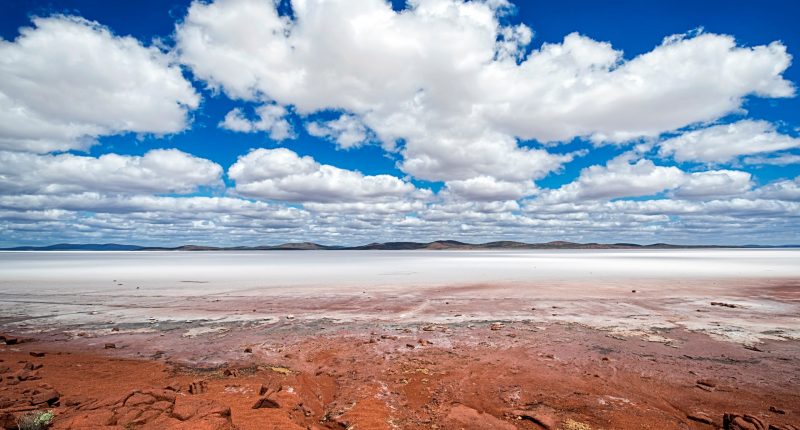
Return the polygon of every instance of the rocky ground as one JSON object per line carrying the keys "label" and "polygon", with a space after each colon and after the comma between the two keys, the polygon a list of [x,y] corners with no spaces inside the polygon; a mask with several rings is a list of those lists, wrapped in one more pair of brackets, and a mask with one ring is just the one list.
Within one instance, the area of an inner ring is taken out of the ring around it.
{"label": "rocky ground", "polygon": [[[788,339],[763,339],[757,344],[729,341],[681,327],[656,328],[645,332],[623,332],[567,321],[542,321],[534,319],[388,323],[381,320],[341,322],[288,315],[275,319],[213,323],[202,321],[61,325],[3,334],[0,354],[0,426],[15,428],[18,417],[30,410],[53,410],[52,429],[509,429],[796,429],[800,422],[800,341]],[[707,303],[713,311],[737,309]]]}

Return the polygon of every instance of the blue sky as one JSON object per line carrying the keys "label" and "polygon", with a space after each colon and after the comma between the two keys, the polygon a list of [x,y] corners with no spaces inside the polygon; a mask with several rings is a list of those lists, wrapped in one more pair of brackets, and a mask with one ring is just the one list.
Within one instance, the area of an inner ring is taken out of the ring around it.
{"label": "blue sky", "polygon": [[389,5],[379,1],[292,4],[253,0],[205,2],[7,1],[0,16],[0,123],[0,245],[84,242],[254,244],[302,240],[337,243],[453,238],[476,242],[502,239],[706,243],[800,243],[798,223],[800,192],[800,105],[795,93],[800,71],[792,64],[800,39],[793,19],[800,8],[793,2],[520,2],[513,4],[430,0]]}

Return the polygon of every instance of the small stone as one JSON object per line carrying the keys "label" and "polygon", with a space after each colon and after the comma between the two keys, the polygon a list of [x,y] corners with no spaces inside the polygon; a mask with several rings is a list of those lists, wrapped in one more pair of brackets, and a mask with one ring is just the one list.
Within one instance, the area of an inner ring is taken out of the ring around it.
{"label": "small stone", "polygon": [[259,398],[253,405],[251,409],[272,408],[280,408],[280,405],[275,401],[266,397]]}
{"label": "small stone", "polygon": [[29,362],[25,362],[25,364],[23,367],[24,370],[31,371],[37,370],[43,367],[43,365],[41,364],[37,364]]}
{"label": "small stone", "polygon": [[786,413],[785,410],[778,408],[774,406],[770,406],[769,409],[769,411],[775,413],[780,414],[782,415]]}
{"label": "small stone", "polygon": [[252,353],[252,349],[251,347],[247,347],[244,349],[244,353]]}
{"label": "small stone", "polygon": [[117,346],[113,343],[105,343],[104,345],[104,349],[115,349],[116,347]]}
{"label": "small stone", "polygon": [[727,307],[730,308],[735,308],[739,307],[737,305],[723,302],[711,302],[710,304],[713,306]]}
{"label": "small stone", "polygon": [[696,381],[697,384],[713,388],[717,385],[716,381],[715,381],[711,379],[701,379]]}
{"label": "small stone", "polygon": [[36,352],[30,351],[29,354],[34,357],[40,358],[45,356],[45,353],[43,352]]}
{"label": "small stone", "polygon": [[533,411],[528,411],[516,410],[511,413],[521,419],[530,421],[547,430],[553,429],[557,429],[557,420],[552,416],[546,413],[537,412]]}
{"label": "small stone", "polygon": [[733,413],[725,413],[723,417],[723,429],[728,430],[767,430],[767,426],[759,419],[753,416],[745,414],[744,415],[740,415]]}
{"label": "small stone", "polygon": [[207,382],[203,380],[199,381],[195,381],[189,384],[188,390],[189,394],[195,395],[203,393],[207,391],[208,387]]}
{"label": "small stone", "polygon": [[691,420],[706,424],[713,424],[713,420],[706,414],[703,412],[693,412],[695,413],[687,414],[687,418]]}
{"label": "small stone", "polygon": [[118,327],[114,327],[110,330],[113,332],[118,332],[119,330],[119,328]]}
{"label": "small stone", "polygon": [[499,322],[495,322],[490,325],[490,329],[494,331],[496,331],[502,329],[504,326],[504,324]]}
{"label": "small stone", "polygon": [[50,406],[54,406],[58,403],[60,396],[58,392],[52,389],[47,389],[33,395],[31,399],[31,405],[37,405],[41,404],[46,403]]}

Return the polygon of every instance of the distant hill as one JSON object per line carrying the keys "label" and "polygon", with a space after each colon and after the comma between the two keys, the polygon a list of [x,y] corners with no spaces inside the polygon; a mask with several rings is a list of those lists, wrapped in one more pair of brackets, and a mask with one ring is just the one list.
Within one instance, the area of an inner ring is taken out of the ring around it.
{"label": "distant hill", "polygon": [[0,250],[9,251],[94,251],[134,251],[143,249],[143,247],[134,245],[128,245],[111,243],[103,244],[78,244],[62,243],[46,246],[24,246],[9,248],[0,248]]}
{"label": "distant hill", "polygon": [[112,243],[102,244],[74,244],[64,243],[46,246],[24,246],[9,248],[0,248],[3,251],[236,251],[305,250],[467,250],[490,249],[688,249],[711,248],[800,248],[800,245],[765,246],[761,245],[724,246],[714,245],[680,245],[661,243],[643,245],[632,243],[580,243],[564,241],[554,241],[543,243],[529,243],[514,241],[497,241],[478,244],[473,244],[451,240],[439,240],[431,242],[394,242],[374,243],[358,246],[335,246],[323,245],[310,242],[293,242],[275,245],[222,247],[195,245],[184,245],[176,247],[147,247]]}

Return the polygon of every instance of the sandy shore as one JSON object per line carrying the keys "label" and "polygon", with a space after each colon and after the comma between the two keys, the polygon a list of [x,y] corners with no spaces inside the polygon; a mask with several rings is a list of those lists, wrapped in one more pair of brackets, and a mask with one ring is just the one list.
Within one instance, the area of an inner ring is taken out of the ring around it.
{"label": "sandy shore", "polygon": [[[301,285],[259,289],[239,283],[226,289],[202,277],[175,276],[170,288],[156,286],[164,277],[152,283],[118,277],[107,291],[83,280],[61,290],[48,285],[53,273],[28,278],[29,292],[20,287],[21,272],[4,272],[0,303],[0,329],[10,344],[0,347],[0,423],[10,428],[25,410],[54,410],[53,428],[318,429],[700,429],[723,428],[725,414],[729,414],[728,428],[753,428],[755,420],[781,430],[800,424],[800,280],[790,264],[778,267],[753,265],[741,269],[747,276],[728,277],[692,272],[647,277],[611,270],[591,281],[579,277],[521,279],[519,274],[485,283],[500,273],[477,274],[477,282],[386,283],[354,282],[340,288],[320,288]],[[412,264],[393,273],[404,271],[415,272]]]}

